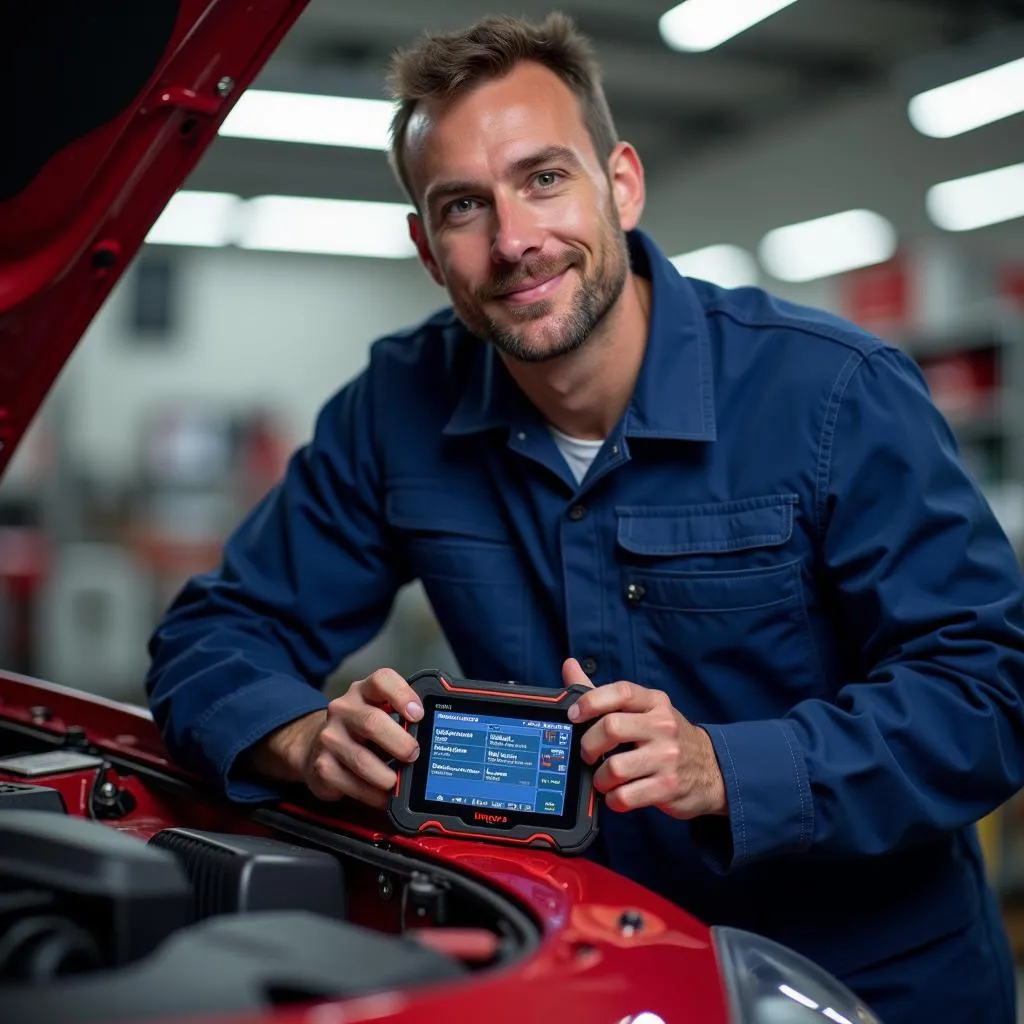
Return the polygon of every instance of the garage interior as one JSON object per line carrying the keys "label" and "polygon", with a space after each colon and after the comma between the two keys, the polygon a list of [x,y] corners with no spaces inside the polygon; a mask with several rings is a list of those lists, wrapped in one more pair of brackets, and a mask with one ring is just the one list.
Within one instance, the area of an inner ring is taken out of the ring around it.
{"label": "garage interior", "polygon": [[[148,633],[186,577],[215,564],[224,535],[272,484],[328,396],[361,368],[373,339],[421,319],[445,303],[403,234],[406,202],[387,165],[380,128],[387,57],[422,32],[457,28],[496,10],[473,0],[391,0],[385,5],[313,0],[159,221],[55,386],[0,486],[0,662],[16,671],[141,705]],[[647,170],[648,203],[642,226],[685,273],[727,285],[759,285],[785,298],[832,310],[901,345],[920,363],[967,461],[1019,553],[1024,552],[1024,3],[1019,0],[787,0],[767,17],[719,41],[687,39],[667,0],[573,0],[560,6],[594,42],[619,135],[635,144]],[[458,668],[417,585],[403,591],[384,633],[339,666],[329,686],[334,691],[383,663],[408,673],[430,664]],[[1024,804],[1015,799],[980,824],[987,855],[1019,961],[1024,966]],[[1001,77],[966,101],[932,91],[999,71]],[[800,227],[823,232],[818,263],[793,249]],[[522,0],[501,12],[543,18],[549,5]],[[274,203],[287,212],[288,231],[273,230]]]}

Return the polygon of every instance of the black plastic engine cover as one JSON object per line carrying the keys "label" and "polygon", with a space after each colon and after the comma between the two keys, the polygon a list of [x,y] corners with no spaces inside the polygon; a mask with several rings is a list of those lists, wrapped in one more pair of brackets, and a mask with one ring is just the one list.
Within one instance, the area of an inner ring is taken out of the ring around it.
{"label": "black plastic engine cover", "polygon": [[91,820],[39,810],[11,810],[0,813],[0,888],[4,891],[33,890],[48,893],[52,914],[81,926],[95,938],[104,966],[118,966],[146,956],[170,935],[194,920],[192,890],[185,872],[171,853],[151,847],[137,837]]}
{"label": "black plastic engine cover", "polygon": [[156,833],[149,841],[150,845],[169,851],[179,859],[193,884],[197,920],[216,914],[274,910],[306,910],[337,919],[346,918],[345,880],[340,860],[325,851],[313,850],[276,839],[253,836],[228,834],[184,828],[169,828]]}
{"label": "black plastic engine cover", "polygon": [[41,987],[0,988],[0,1007],[4,1024],[21,1024],[138,1021],[147,1019],[265,1011],[277,1006],[327,999],[340,999],[455,981],[465,976],[468,969],[458,962],[401,937],[389,937],[352,924],[329,920],[306,912],[277,911],[208,919],[179,932],[145,961],[117,971],[69,978]]}
{"label": "black plastic engine cover", "polygon": [[60,792],[52,787],[21,783],[0,782],[0,811],[15,810],[38,810],[66,814],[66,805]]}

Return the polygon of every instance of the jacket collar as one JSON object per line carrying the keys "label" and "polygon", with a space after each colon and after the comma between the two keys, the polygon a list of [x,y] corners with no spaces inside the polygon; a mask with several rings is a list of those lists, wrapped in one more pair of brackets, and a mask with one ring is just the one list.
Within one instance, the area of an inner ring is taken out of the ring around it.
{"label": "jacket collar", "polygon": [[[633,269],[652,281],[652,305],[647,347],[633,395],[622,424],[626,437],[713,441],[716,435],[711,349],[704,310],[690,282],[680,274],[646,234],[638,230],[627,235]],[[508,373],[492,346],[482,342],[453,413],[443,431],[448,435],[466,435],[519,424],[538,415]]]}

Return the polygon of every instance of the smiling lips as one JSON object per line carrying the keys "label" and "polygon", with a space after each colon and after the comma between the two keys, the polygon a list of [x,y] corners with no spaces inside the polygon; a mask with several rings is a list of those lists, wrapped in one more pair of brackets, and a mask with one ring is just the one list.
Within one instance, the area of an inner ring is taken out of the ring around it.
{"label": "smiling lips", "polygon": [[500,302],[511,304],[524,304],[538,301],[548,296],[558,288],[568,272],[568,268],[557,274],[526,283],[510,291],[497,296]]}

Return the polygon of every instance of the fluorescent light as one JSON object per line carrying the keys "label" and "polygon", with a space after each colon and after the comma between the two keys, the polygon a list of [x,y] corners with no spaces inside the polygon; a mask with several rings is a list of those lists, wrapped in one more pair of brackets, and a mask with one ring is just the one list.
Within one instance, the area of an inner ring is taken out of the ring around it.
{"label": "fluorescent light", "polygon": [[711,282],[725,288],[740,287],[757,284],[759,276],[755,258],[743,248],[729,244],[716,244],[673,257],[670,261],[682,275]]}
{"label": "fluorescent light", "polygon": [[830,1007],[826,1007],[822,1012],[825,1017],[827,1017],[838,1024],[854,1024],[847,1017]]}
{"label": "fluorescent light", "polygon": [[145,241],[154,244],[218,247],[230,244],[233,236],[233,220],[241,202],[237,195],[215,192],[202,192],[181,190],[174,194],[147,235]]}
{"label": "fluorescent light", "polygon": [[951,231],[967,231],[1024,216],[1024,163],[1022,163],[936,184],[926,193],[926,208],[931,219],[938,227]]}
{"label": "fluorescent light", "polygon": [[779,280],[801,282],[829,276],[886,261],[895,254],[897,243],[896,230],[890,222],[878,214],[868,210],[854,209],[804,222],[778,228],[765,235],[759,247],[759,256],[766,269]]}
{"label": "fluorescent light", "polygon": [[388,150],[388,130],[394,107],[389,101],[259,90],[247,90],[226,118],[219,131],[221,136],[383,150]]}
{"label": "fluorescent light", "polygon": [[402,204],[270,195],[254,198],[247,203],[246,216],[238,238],[240,247],[251,249],[388,258],[406,258],[416,254],[408,234],[407,215],[412,208]]}
{"label": "fluorescent light", "polygon": [[922,134],[937,138],[949,138],[1024,111],[1024,57],[924,92],[912,98],[908,105],[908,116],[913,126]]}
{"label": "fluorescent light", "polygon": [[819,1004],[813,1000],[786,984],[779,985],[779,991],[793,1000],[810,1009],[815,1010],[819,1009]]}
{"label": "fluorescent light", "polygon": [[659,30],[664,41],[670,48],[686,51],[705,51],[713,48],[792,4],[796,0],[685,0],[659,18]]}

